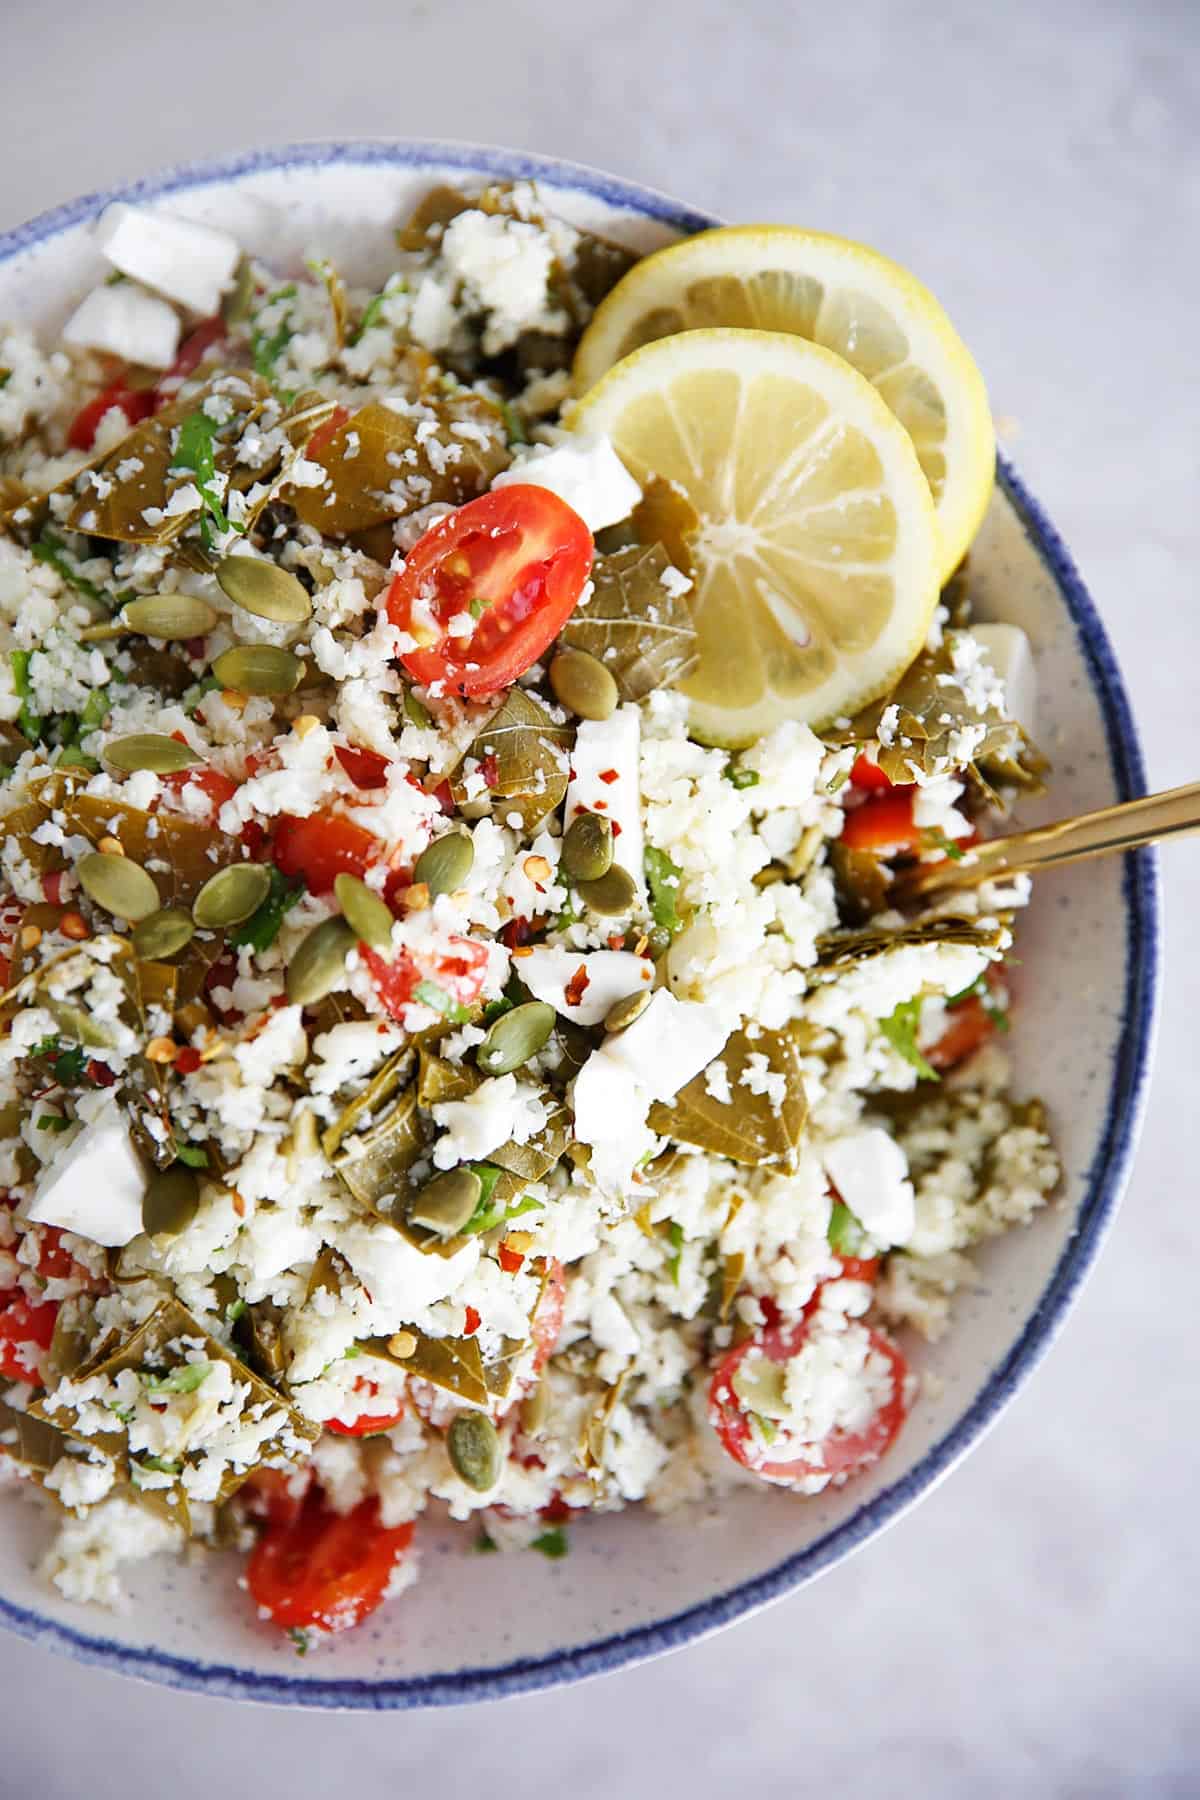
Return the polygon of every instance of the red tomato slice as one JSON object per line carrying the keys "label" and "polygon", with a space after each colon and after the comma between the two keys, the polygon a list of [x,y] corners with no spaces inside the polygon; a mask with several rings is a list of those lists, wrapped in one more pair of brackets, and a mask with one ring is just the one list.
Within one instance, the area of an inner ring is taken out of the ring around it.
{"label": "red tomato slice", "polygon": [[268,1521],[272,1526],[288,1526],[299,1517],[306,1496],[312,1485],[312,1471],[310,1466],[299,1472],[268,1467],[253,1470],[238,1492],[238,1498],[251,1518]]}
{"label": "red tomato slice", "polygon": [[227,335],[224,319],[217,315],[199,323],[182,342],[174,362],[161,378],[152,394],[152,410],[156,412],[175,399],[184,380],[192,374],[210,350]]}
{"label": "red tomato slice", "polygon": [[530,1326],[530,1332],[534,1347],[532,1372],[535,1376],[541,1373],[553,1352],[561,1334],[565,1310],[566,1285],[564,1265],[555,1259],[550,1264],[546,1283]]}
{"label": "red tomato slice", "polygon": [[864,790],[888,791],[894,785],[878,764],[864,752],[859,754],[851,770],[850,779],[854,786]]}
{"label": "red tomato slice", "polygon": [[881,1261],[879,1257],[866,1258],[854,1257],[840,1257],[839,1261],[841,1266],[839,1276],[835,1279],[852,1280],[873,1285],[878,1278]]}
{"label": "red tomato slice", "polygon": [[709,1389],[709,1418],[725,1450],[736,1462],[764,1478],[785,1485],[823,1474],[846,1479],[872,1466],[892,1444],[907,1416],[906,1385],[908,1366],[899,1349],[881,1333],[867,1326],[873,1350],[886,1358],[891,1368],[892,1393],[860,1432],[834,1431],[822,1444],[786,1461],[774,1461],[755,1435],[749,1416],[741,1407],[731,1383],[739,1364],[754,1348],[762,1351],[772,1362],[784,1363],[799,1352],[813,1325],[808,1316],[788,1324],[773,1324],[759,1330],[755,1337],[729,1351],[718,1364]]}
{"label": "red tomato slice", "polygon": [[[327,1420],[325,1428],[337,1435],[352,1437],[368,1436],[388,1429],[400,1421],[404,1416],[406,1408],[402,1398],[397,1397],[391,1410],[378,1413],[360,1413],[347,1422],[340,1419]],[[378,1384],[366,1376],[360,1376],[355,1383],[353,1392],[369,1400],[380,1393]]]}
{"label": "red tomato slice", "polygon": [[[160,777],[163,788],[174,798],[181,801],[181,808],[200,823],[214,824],[223,805],[237,792],[238,784],[219,770],[209,767],[196,767],[166,774]],[[198,816],[182,805],[182,797],[188,790],[201,792],[208,802],[205,815]]]}
{"label": "red tomato slice", "polygon": [[372,834],[349,820],[334,815],[318,813],[305,818],[286,814],[280,815],[275,827],[271,853],[276,865],[286,877],[303,877],[310,892],[320,894],[330,892],[338,874],[346,872],[361,878],[369,867],[382,857],[384,846]]}
{"label": "red tomato slice", "polygon": [[102,419],[111,408],[116,407],[123,413],[131,428],[148,417],[155,410],[155,396],[153,390],[132,390],[118,380],[86,403],[76,416],[69,429],[67,441],[70,448],[85,452],[91,450]]}
{"label": "red tomato slice", "polygon": [[18,1288],[0,1297],[0,1375],[9,1380],[41,1384],[39,1352],[49,1348],[59,1307],[57,1302],[32,1303]]}
{"label": "red tomato slice", "polygon": [[913,818],[915,789],[911,787],[892,787],[890,791],[874,793],[859,806],[847,810],[840,841],[852,850],[868,852],[883,858],[919,849],[921,833]]}
{"label": "red tomato slice", "polygon": [[285,1629],[317,1629],[330,1633],[345,1631],[357,1625],[381,1604],[396,1566],[413,1539],[412,1523],[386,1529],[380,1522],[377,1501],[368,1499],[344,1516],[328,1510],[317,1490],[309,1492],[297,1517],[291,1523],[269,1524],[248,1563],[247,1580],[252,1598],[273,1623]]}
{"label": "red tomato slice", "polygon": [[[391,622],[416,637],[421,647],[400,657],[418,683],[439,683],[466,696],[485,696],[510,685],[541,656],[561,630],[580,597],[591,567],[594,549],[591,535],[581,518],[558,495],[530,484],[512,484],[469,502],[433,526],[408,554],[404,569],[394,578],[387,602]],[[476,610],[479,615],[469,636],[449,635],[448,621]]]}
{"label": "red tomato slice", "polygon": [[388,759],[373,751],[355,746],[335,746],[334,753],[342,767],[352,782],[361,789],[371,791],[385,788],[387,784]]}
{"label": "red tomato slice", "polygon": [[413,1000],[416,988],[423,981],[430,981],[458,1005],[470,1006],[481,992],[487,965],[487,950],[485,945],[471,938],[452,936],[437,957],[419,957],[402,950],[389,960],[362,943],[359,948],[385,1007],[398,1022],[403,1022],[403,1008]]}
{"label": "red tomato slice", "polygon": [[950,1070],[966,1060],[994,1034],[997,1026],[980,997],[972,995],[948,1011],[948,1023],[941,1037],[924,1053],[931,1066],[940,1071]]}

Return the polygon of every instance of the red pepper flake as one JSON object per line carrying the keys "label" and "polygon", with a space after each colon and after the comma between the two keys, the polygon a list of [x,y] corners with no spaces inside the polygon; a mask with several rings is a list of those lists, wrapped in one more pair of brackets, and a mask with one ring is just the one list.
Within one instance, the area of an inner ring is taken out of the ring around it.
{"label": "red pepper flake", "polygon": [[574,1008],[580,1005],[590,981],[585,964],[581,963],[565,986],[564,999],[566,1006]]}
{"label": "red pepper flake", "polygon": [[481,758],[480,769],[487,787],[493,789],[498,786],[499,776],[498,759],[494,753],[490,753]]}
{"label": "red pepper flake", "polygon": [[614,819],[610,821],[614,840],[621,835],[622,828],[619,822]]}
{"label": "red pepper flake", "polygon": [[497,1251],[497,1259],[502,1270],[507,1273],[514,1274],[520,1272],[524,1262],[524,1255],[508,1248],[505,1243],[501,1243]]}
{"label": "red pepper flake", "polygon": [[86,1075],[90,1082],[98,1088],[108,1088],[114,1085],[117,1079],[113,1070],[103,1063],[92,1058],[86,1065]]}
{"label": "red pepper flake", "polygon": [[244,1198],[236,1188],[230,1188],[233,1206],[236,1216],[243,1219],[246,1215],[246,1203]]}
{"label": "red pepper flake", "polygon": [[516,917],[506,923],[499,933],[500,941],[511,951],[523,946],[529,942],[532,936],[532,923],[528,918]]}
{"label": "red pepper flake", "polygon": [[592,810],[599,812],[607,811],[607,803],[603,798],[599,798],[594,801]]}
{"label": "red pepper flake", "polygon": [[450,784],[448,779],[443,779],[432,791],[434,797],[437,801],[443,813],[451,816],[455,810],[455,804]]}
{"label": "red pepper flake", "polygon": [[465,1308],[465,1315],[464,1336],[471,1336],[478,1330],[481,1322],[481,1314],[473,1307],[468,1304]]}
{"label": "red pepper flake", "polygon": [[51,905],[62,905],[64,900],[63,885],[66,870],[59,870],[43,874],[41,878],[41,884],[44,900]]}
{"label": "red pepper flake", "polygon": [[175,1070],[182,1075],[190,1075],[202,1066],[202,1058],[200,1052],[193,1047],[188,1046],[181,1049],[175,1063]]}
{"label": "red pepper flake", "polygon": [[617,951],[625,949],[625,940],[624,935],[617,933],[609,936],[607,940],[608,946],[611,950]]}
{"label": "red pepper flake", "polygon": [[616,782],[619,778],[619,772],[615,769],[610,769],[600,772],[598,778],[606,784],[610,785]]}

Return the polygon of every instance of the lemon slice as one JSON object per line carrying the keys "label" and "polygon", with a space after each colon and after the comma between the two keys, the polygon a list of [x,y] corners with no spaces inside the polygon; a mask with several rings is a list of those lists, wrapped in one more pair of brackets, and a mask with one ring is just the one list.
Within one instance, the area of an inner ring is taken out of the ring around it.
{"label": "lemon slice", "polygon": [[585,393],[611,365],[648,342],[694,328],[728,326],[794,333],[835,351],[868,378],[909,433],[935,499],[942,541],[941,576],[944,581],[959,563],[981,523],[994,482],[995,442],[985,386],[977,367],[937,301],[911,274],[885,257],[851,241],[792,227],[746,226],[710,230],[659,251],[633,266],[602,303],[579,344],[575,365],[576,392]]}
{"label": "lemon slice", "polygon": [[856,710],[886,691],[924,643],[939,589],[939,545],[933,502],[910,438],[871,384],[835,354],[794,335],[708,328],[661,339],[624,358],[571,410],[566,423],[583,433],[607,435],[637,480],[668,482],[697,515],[689,546],[696,566],[691,608],[698,634],[699,666],[680,686],[691,700],[691,728],[703,740],[733,746],[750,742],[786,718],[820,725]]}

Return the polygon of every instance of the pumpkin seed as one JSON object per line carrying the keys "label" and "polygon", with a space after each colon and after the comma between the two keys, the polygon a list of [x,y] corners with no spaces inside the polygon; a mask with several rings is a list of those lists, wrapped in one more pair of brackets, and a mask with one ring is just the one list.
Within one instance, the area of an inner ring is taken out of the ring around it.
{"label": "pumpkin seed", "polygon": [[502,1465],[502,1453],[498,1431],[486,1413],[473,1411],[459,1414],[451,1423],[446,1440],[448,1454],[455,1471],[466,1484],[477,1492],[485,1492],[495,1486],[499,1478]]}
{"label": "pumpkin seed", "polygon": [[564,836],[561,857],[563,870],[572,882],[599,880],[608,873],[613,861],[613,834],[611,820],[594,813],[581,811],[572,822]]}
{"label": "pumpkin seed", "polygon": [[509,1073],[522,1066],[546,1044],[554,1028],[555,1010],[545,1002],[531,1001],[512,1008],[494,1021],[476,1051],[477,1064],[487,1075],[501,1075]]}
{"label": "pumpkin seed", "polygon": [[179,772],[201,761],[199,754],[186,744],[164,734],[140,733],[113,740],[104,748],[105,759],[120,771],[130,773],[146,770],[159,774]]}
{"label": "pumpkin seed", "polygon": [[161,903],[157,887],[149,874],[130,858],[93,851],[84,855],[76,866],[76,873],[84,890],[95,903],[116,917],[137,923],[159,909]]}
{"label": "pumpkin seed", "polygon": [[409,1222],[421,1226],[445,1238],[453,1237],[470,1219],[475,1211],[482,1193],[482,1184],[479,1175],[471,1167],[462,1166],[436,1175],[422,1187],[408,1204],[407,1215]]}
{"label": "pumpkin seed", "polygon": [[212,665],[213,674],[223,687],[248,695],[279,696],[290,694],[299,685],[304,673],[304,663],[288,650],[268,644],[241,644],[231,647],[216,658]]}
{"label": "pumpkin seed", "polygon": [[589,910],[601,916],[623,916],[631,911],[636,901],[637,889],[632,876],[621,866],[614,863],[603,876],[595,880],[576,883],[578,892]]}
{"label": "pumpkin seed", "polygon": [[181,593],[148,596],[127,602],[122,611],[121,619],[132,631],[161,640],[176,641],[204,636],[214,628],[220,616],[212,606],[200,598]]}
{"label": "pumpkin seed", "polygon": [[140,959],[148,961],[166,960],[178,953],[191,939],[195,931],[193,920],[186,912],[176,909],[163,909],[152,914],[138,923],[132,933],[133,948]]}
{"label": "pumpkin seed", "polygon": [[520,1413],[521,1430],[528,1436],[534,1437],[539,1436],[547,1420],[549,1409],[549,1396],[546,1382],[542,1380],[527,1394],[521,1404]]}
{"label": "pumpkin seed", "polygon": [[144,1193],[142,1203],[142,1228],[148,1235],[174,1237],[188,1227],[195,1217],[199,1204],[199,1182],[194,1170],[178,1161],[152,1175]]}
{"label": "pumpkin seed", "polygon": [[624,1030],[638,1018],[650,1003],[651,995],[649,987],[644,987],[614,1003],[605,1016],[604,1023],[605,1030],[610,1033],[618,1033]]}
{"label": "pumpkin seed", "polygon": [[271,870],[264,864],[245,863],[231,865],[216,872],[204,884],[193,903],[192,914],[195,924],[203,929],[227,929],[241,924],[255,912],[266,897],[271,887]]}
{"label": "pumpkin seed", "polygon": [[612,717],[619,700],[619,691],[614,677],[602,662],[584,650],[568,649],[558,653],[551,662],[549,669],[550,686],[559,702],[582,719],[602,721]]}
{"label": "pumpkin seed", "polygon": [[471,871],[474,858],[472,839],[464,832],[453,831],[433,841],[417,860],[413,873],[414,884],[423,884],[428,888],[431,898],[441,894],[452,893],[461,887]]}
{"label": "pumpkin seed", "polygon": [[313,608],[310,596],[298,578],[272,561],[244,555],[226,556],[216,569],[216,578],[224,593],[239,606],[251,614],[277,623],[302,624],[310,617]]}
{"label": "pumpkin seed", "polygon": [[111,1048],[115,1043],[115,1036],[108,1027],[96,1020],[82,1008],[48,994],[42,994],[40,1002],[51,1014],[60,1030],[76,1040],[81,1045],[88,1048]]}
{"label": "pumpkin seed", "polygon": [[335,879],[334,892],[346,920],[358,938],[374,949],[382,951],[390,948],[394,918],[389,908],[379,895],[358,878],[342,872]]}
{"label": "pumpkin seed", "polygon": [[298,947],[288,967],[286,978],[287,999],[293,1004],[312,1005],[325,998],[333,989],[343,974],[347,957],[356,940],[353,930],[342,917],[333,917],[323,921],[311,930]]}

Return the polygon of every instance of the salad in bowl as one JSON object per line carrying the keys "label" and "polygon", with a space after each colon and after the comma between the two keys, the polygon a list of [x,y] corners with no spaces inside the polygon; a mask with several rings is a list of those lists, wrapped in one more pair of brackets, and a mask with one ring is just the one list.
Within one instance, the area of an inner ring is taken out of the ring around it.
{"label": "salad in bowl", "polygon": [[970,849],[1043,778],[1030,643],[1017,626],[973,623],[970,547],[993,490],[994,442],[982,380],[939,305],[908,273],[863,247],[791,227],[710,229],[644,257],[568,221],[532,181],[433,186],[388,235],[389,274],[368,289],[324,257],[284,270],[228,230],[119,201],[94,226],[108,270],[52,337],[0,326],[0,993],[0,1475],[54,1517],[41,1572],[69,1600],[117,1607],[130,1562],[234,1547],[245,1568],[227,1603],[305,1648],[403,1600],[431,1518],[458,1521],[465,1550],[560,1557],[597,1512],[670,1513],[765,1483],[799,1509],[870,1472],[901,1438],[918,1389],[911,1344],[949,1332],[980,1242],[1028,1222],[1054,1195],[1062,1171],[1042,1103],[1010,1085],[1006,1044],[1022,1030],[1007,974],[1025,877],[920,903],[911,872]]}

